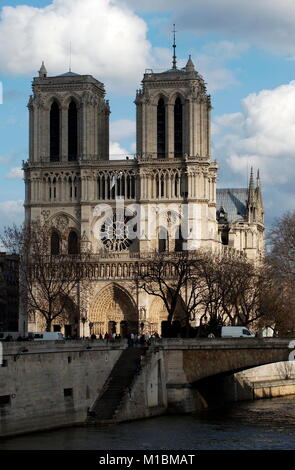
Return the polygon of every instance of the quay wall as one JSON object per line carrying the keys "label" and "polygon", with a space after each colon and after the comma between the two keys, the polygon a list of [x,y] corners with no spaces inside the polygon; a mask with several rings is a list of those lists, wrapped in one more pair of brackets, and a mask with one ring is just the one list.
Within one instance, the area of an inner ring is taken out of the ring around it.
{"label": "quay wall", "polygon": [[[140,371],[134,377],[130,393],[124,397],[115,413],[113,421],[118,422],[146,418],[167,413],[191,413],[225,402],[229,402],[295,394],[295,362],[279,362],[256,367],[252,366],[260,360],[269,361],[287,357],[288,350],[284,342],[268,342],[254,341],[250,343],[234,341],[210,342],[170,341],[166,340],[154,343],[142,359]],[[3,343],[4,354],[0,372],[0,437],[86,423],[87,412],[107,384],[107,380],[116,362],[127,345],[126,341],[108,343],[102,340],[48,341]],[[251,368],[234,374],[235,363],[241,369],[244,365]],[[217,373],[214,375],[213,362]]]}
{"label": "quay wall", "polygon": [[84,423],[87,415],[87,410],[92,404],[101,390],[110,372],[126,345],[125,341],[109,343],[100,340],[88,341],[48,341],[3,343],[3,362],[0,368],[0,436],[5,436]]}

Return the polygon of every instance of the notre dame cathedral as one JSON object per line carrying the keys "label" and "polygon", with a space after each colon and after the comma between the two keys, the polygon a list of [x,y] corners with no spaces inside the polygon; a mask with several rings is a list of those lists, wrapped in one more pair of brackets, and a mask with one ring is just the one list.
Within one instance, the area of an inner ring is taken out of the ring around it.
{"label": "notre dame cathedral", "polygon": [[[149,69],[144,73],[141,89],[137,90],[135,99],[137,147],[135,156],[122,156],[121,160],[109,160],[109,104],[105,97],[104,85],[92,76],[69,72],[56,76],[49,76],[43,62],[38,77],[33,79],[33,93],[29,101],[29,161],[24,163],[25,185],[25,223],[38,219],[47,224],[52,254],[77,255],[87,247],[96,260],[93,278],[93,288],[85,317],[80,318],[79,309],[69,312],[67,324],[55,322],[54,329],[67,335],[82,334],[82,324],[86,336],[90,333],[103,334],[107,331],[125,332],[131,329],[150,333],[161,332],[161,322],[166,319],[167,313],[159,298],[134,290],[131,267],[136,260],[150,258],[155,251],[171,252],[203,248],[214,250],[225,244],[229,250],[239,250],[254,260],[263,255],[264,241],[263,206],[258,172],[256,179],[251,171],[248,188],[230,189],[216,189],[218,165],[211,158],[210,114],[211,100],[202,77],[196,70],[190,57],[184,68],[177,68],[175,55],[170,69],[158,74]],[[28,325],[30,331],[41,331],[37,315]],[[135,217],[136,223],[130,224]]]}

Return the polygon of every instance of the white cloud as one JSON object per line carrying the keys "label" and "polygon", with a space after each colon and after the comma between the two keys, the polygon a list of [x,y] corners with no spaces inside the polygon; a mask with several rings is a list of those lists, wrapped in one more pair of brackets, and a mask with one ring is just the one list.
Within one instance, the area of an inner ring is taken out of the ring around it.
{"label": "white cloud", "polygon": [[178,31],[188,30],[200,34],[212,33],[225,37],[245,40],[250,43],[258,45],[266,49],[295,57],[295,4],[293,0],[247,0],[242,1],[232,0],[186,0],[182,2],[175,0],[134,0],[125,0],[125,2],[137,11],[146,11],[169,10],[173,15],[171,21],[176,23]]}
{"label": "white cloud", "polygon": [[[171,48],[153,47],[147,39],[147,26],[144,20],[137,15],[120,0],[53,0],[51,4],[40,9],[25,5],[3,7],[0,22],[0,71],[12,74],[37,74],[42,60],[45,61],[49,76],[63,73],[68,69],[69,59],[69,46],[71,41],[72,59],[72,70],[78,73],[92,74],[105,83],[107,90],[132,93],[138,85],[146,68],[151,68],[155,70],[168,68],[171,63]],[[228,86],[236,83],[233,73],[222,65],[228,58],[237,58],[245,46],[228,41],[208,44],[203,54],[197,56],[197,68],[206,78],[210,91]],[[179,66],[184,65],[187,59],[178,61]]]}
{"label": "white cloud", "polygon": [[[190,51],[196,69],[205,79],[209,92],[211,93],[216,90],[223,89],[231,85],[235,85],[239,82],[234,75],[233,71],[226,67],[226,61],[239,58],[242,52],[246,50],[248,46],[243,43],[236,44],[229,41],[221,41],[219,42],[210,42],[204,46],[202,53],[197,53],[191,50]],[[155,47],[151,50],[153,55],[150,66],[154,72],[160,72],[166,70],[171,66],[172,54],[171,49]],[[177,67],[181,68],[185,66],[188,60],[188,56],[184,58],[177,56]]]}
{"label": "white cloud", "polygon": [[117,142],[110,142],[110,160],[118,160],[125,159],[125,157],[131,154],[125,149]]}
{"label": "white cloud", "polygon": [[145,22],[119,1],[103,0],[54,0],[51,4],[43,8],[36,8],[25,5],[20,5],[15,7],[7,6],[2,8],[0,27],[0,71],[15,74],[35,74],[44,59],[49,75],[53,75],[65,72],[68,68],[69,58],[69,45],[71,40],[72,58],[72,69],[78,73],[93,74],[99,79],[105,82],[108,87],[117,88],[121,91],[132,86],[139,81],[146,66],[150,59],[150,43],[146,40],[147,27]]}
{"label": "white cloud", "polygon": [[266,90],[248,95],[241,103],[241,112],[232,114],[225,114],[214,119],[214,157],[221,161],[221,171],[229,179],[244,181],[247,173],[251,166],[261,170],[262,180],[265,186],[267,195],[267,204],[272,205],[278,210],[282,210],[281,202],[285,200],[283,207],[289,207],[290,201],[294,201],[295,193],[294,189],[295,167],[295,81],[288,83],[271,90]]}
{"label": "white cloud", "polygon": [[7,179],[22,179],[23,177],[23,170],[21,168],[15,167],[13,168],[11,168],[11,169],[7,175],[4,177]]}
{"label": "white cloud", "polygon": [[23,200],[7,200],[9,201],[0,202],[0,218],[1,222],[0,229],[2,229],[6,226],[12,225],[14,223],[19,226],[22,222],[23,224],[24,216]]}
{"label": "white cloud", "polygon": [[114,121],[110,123],[110,138],[113,142],[114,141],[120,140],[126,138],[135,138],[136,128],[136,122],[132,120],[126,119],[122,119],[120,120]]}
{"label": "white cloud", "polygon": [[[51,4],[43,8],[36,8],[25,5],[3,7],[0,22],[0,71],[13,74],[37,74],[42,60],[45,61],[49,76],[62,73],[67,70],[69,61],[69,46],[71,41],[72,59],[72,70],[78,73],[92,74],[105,83],[107,90],[132,93],[138,85],[146,68],[155,70],[168,68],[171,63],[171,48],[153,47],[147,39],[147,26],[144,20],[137,15],[120,0],[53,0]],[[222,65],[228,58],[237,58],[246,46],[228,41],[207,44],[204,54],[196,56],[196,67],[206,78],[210,91],[228,86],[236,83],[233,73]],[[178,60],[178,66],[184,66],[187,59]]]}

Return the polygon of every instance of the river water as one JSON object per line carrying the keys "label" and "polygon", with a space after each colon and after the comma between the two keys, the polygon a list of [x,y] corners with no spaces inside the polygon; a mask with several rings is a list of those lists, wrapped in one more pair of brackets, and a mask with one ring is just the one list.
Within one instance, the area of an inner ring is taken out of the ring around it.
{"label": "river water", "polygon": [[42,432],[0,440],[0,450],[7,450],[153,450],[277,450],[295,450],[295,396],[268,399],[230,404],[216,410],[207,411],[200,416],[165,416],[102,427],[87,427],[81,426],[62,429],[54,431]]}

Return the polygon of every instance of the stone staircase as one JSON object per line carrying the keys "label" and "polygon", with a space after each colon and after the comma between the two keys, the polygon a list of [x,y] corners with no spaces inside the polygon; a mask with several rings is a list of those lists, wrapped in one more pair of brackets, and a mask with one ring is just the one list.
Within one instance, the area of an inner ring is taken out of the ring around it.
{"label": "stone staircase", "polygon": [[140,358],[143,353],[143,348],[139,347],[137,348],[128,348],[124,350],[112,370],[103,389],[88,414],[87,423],[91,424],[98,423],[110,423],[115,421],[115,416],[117,408],[118,408],[123,397],[122,391],[128,387],[131,388],[132,383],[140,365]]}

